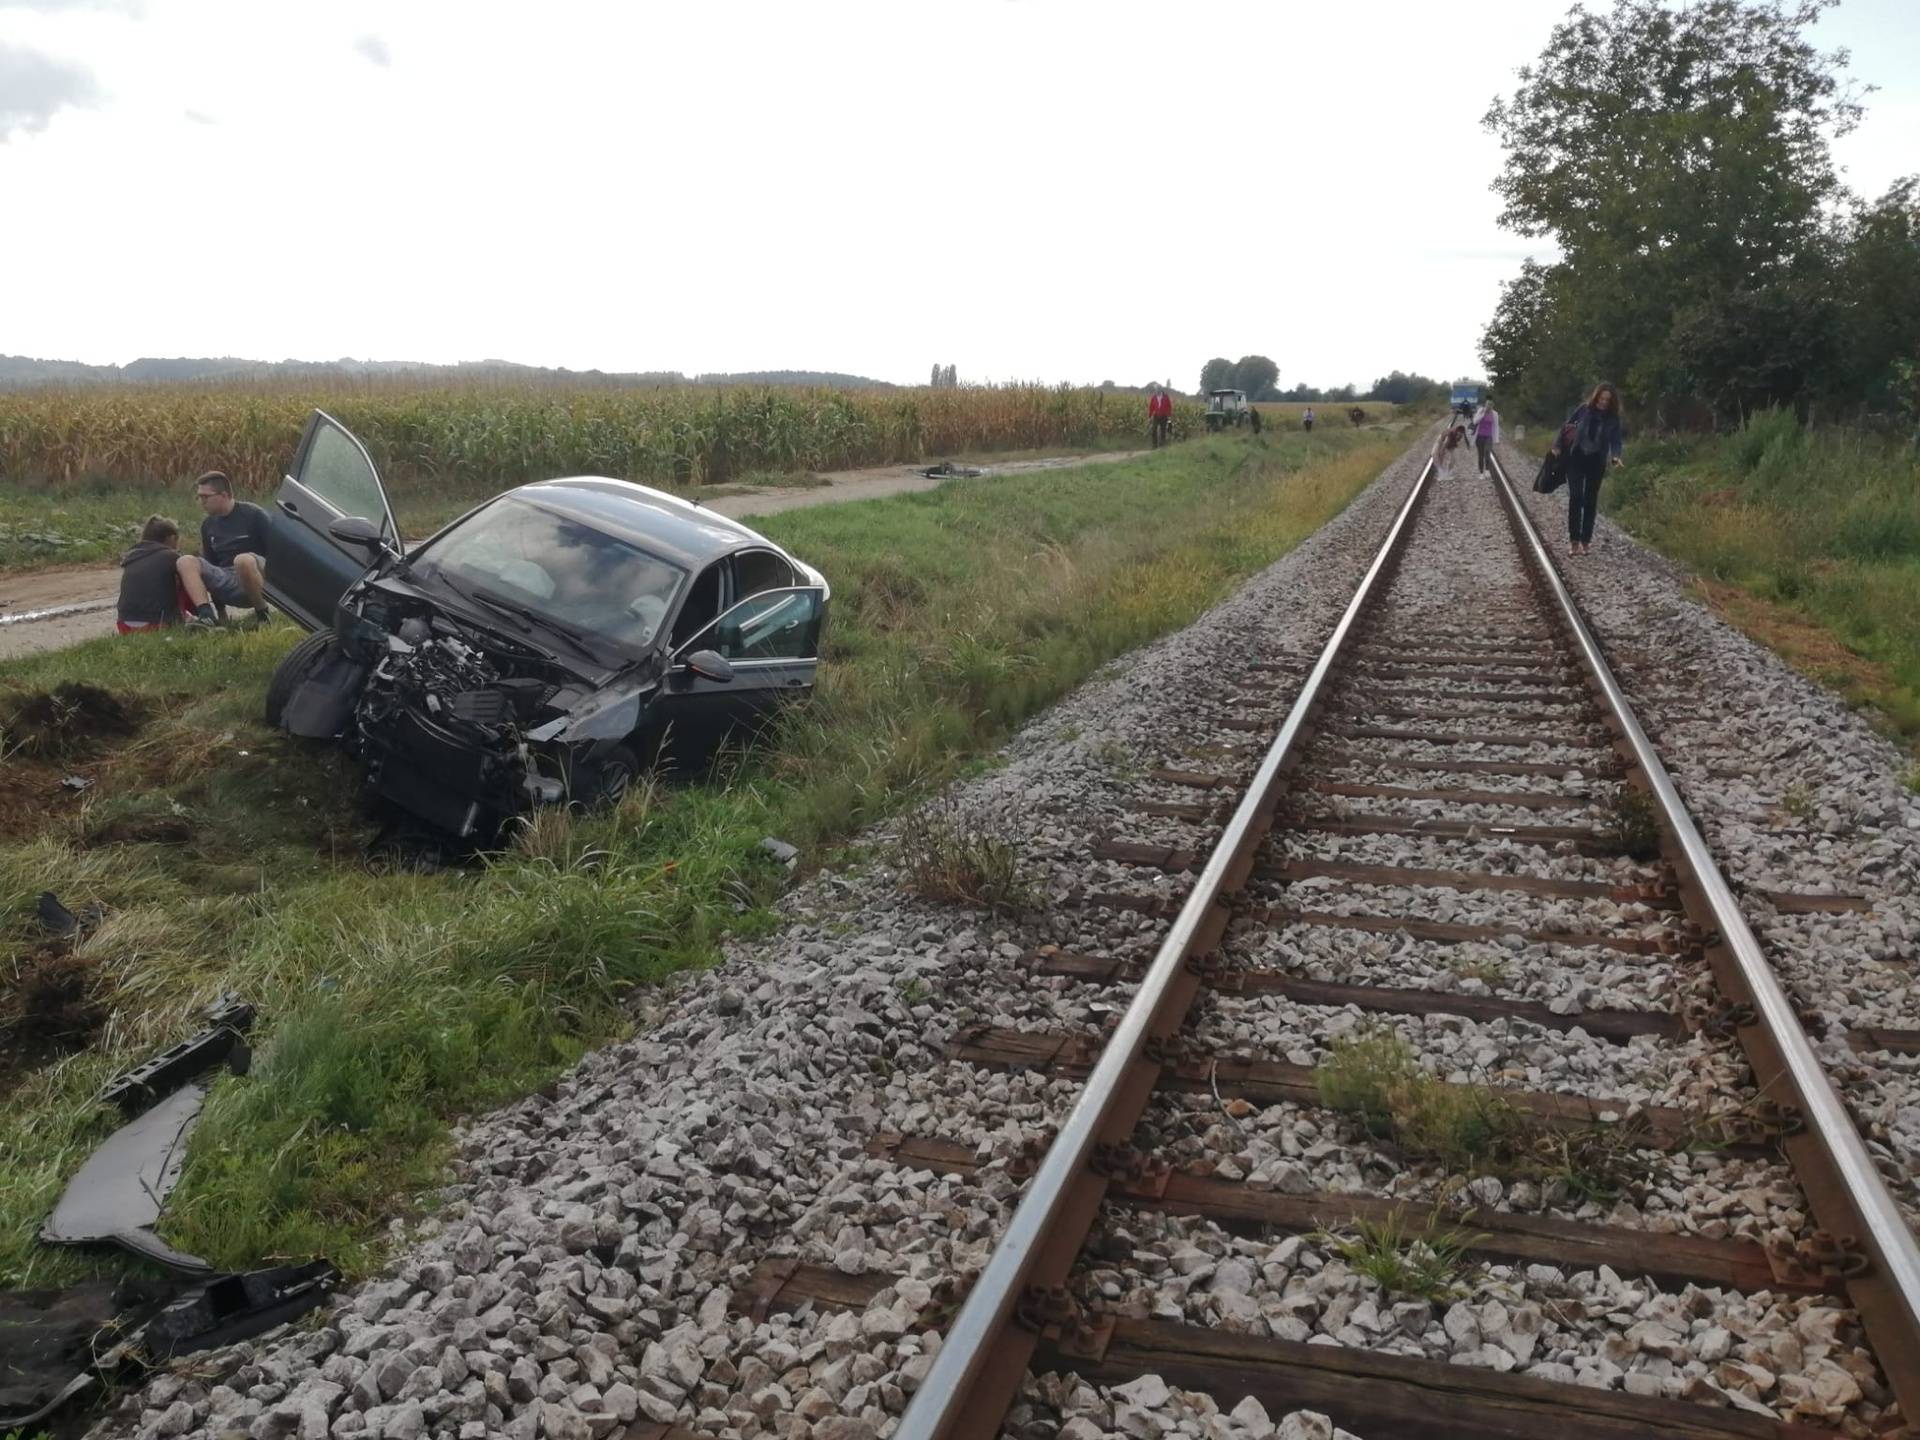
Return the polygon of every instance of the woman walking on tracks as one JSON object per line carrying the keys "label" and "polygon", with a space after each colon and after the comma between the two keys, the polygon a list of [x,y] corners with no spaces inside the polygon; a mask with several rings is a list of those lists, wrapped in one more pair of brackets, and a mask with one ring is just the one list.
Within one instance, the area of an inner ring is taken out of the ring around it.
{"label": "woman walking on tracks", "polygon": [[1474,440],[1477,457],[1477,473],[1483,477],[1488,473],[1491,448],[1499,442],[1499,416],[1492,403],[1492,397],[1488,396],[1484,402],[1474,428]]}
{"label": "woman walking on tracks", "polygon": [[1617,467],[1624,463],[1620,400],[1613,384],[1603,381],[1594,388],[1586,402],[1575,409],[1560,432],[1552,452],[1563,459],[1569,499],[1569,555],[1589,554],[1600,486],[1609,465]]}

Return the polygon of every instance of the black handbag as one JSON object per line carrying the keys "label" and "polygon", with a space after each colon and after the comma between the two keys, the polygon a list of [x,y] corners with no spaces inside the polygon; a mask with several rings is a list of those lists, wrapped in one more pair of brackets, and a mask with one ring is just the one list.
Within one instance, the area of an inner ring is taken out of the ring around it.
{"label": "black handbag", "polygon": [[1564,454],[1550,451],[1543,459],[1532,488],[1536,493],[1551,494],[1558,490],[1566,481]]}

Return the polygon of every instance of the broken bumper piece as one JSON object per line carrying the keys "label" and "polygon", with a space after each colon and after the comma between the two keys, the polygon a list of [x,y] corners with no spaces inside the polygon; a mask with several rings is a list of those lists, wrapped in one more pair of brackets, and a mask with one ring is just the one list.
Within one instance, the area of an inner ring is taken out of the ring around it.
{"label": "broken bumper piece", "polygon": [[212,1270],[207,1262],[169,1247],[154,1231],[166,1199],[177,1183],[185,1160],[185,1142],[206,1101],[206,1086],[192,1083],[173,1093],[136,1119],[115,1131],[75,1174],[40,1234],[43,1241],[55,1244],[116,1244],[174,1270],[198,1274]]}

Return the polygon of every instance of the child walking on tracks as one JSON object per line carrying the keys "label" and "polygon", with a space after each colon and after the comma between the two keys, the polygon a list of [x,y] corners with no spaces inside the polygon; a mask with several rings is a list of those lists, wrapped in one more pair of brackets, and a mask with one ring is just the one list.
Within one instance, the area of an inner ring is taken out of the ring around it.
{"label": "child walking on tracks", "polygon": [[1456,459],[1462,452],[1466,435],[1465,427],[1456,421],[1450,424],[1436,442],[1432,459],[1436,480],[1450,480],[1456,477]]}

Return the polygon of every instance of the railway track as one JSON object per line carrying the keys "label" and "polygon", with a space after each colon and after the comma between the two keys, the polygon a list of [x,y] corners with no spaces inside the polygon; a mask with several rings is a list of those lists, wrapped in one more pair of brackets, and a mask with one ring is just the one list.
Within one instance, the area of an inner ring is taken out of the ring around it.
{"label": "railway track", "polygon": [[[1503,472],[1495,477],[1513,556],[1505,580],[1463,591],[1448,575],[1447,486],[1429,467],[1422,472],[1324,650],[1226,677],[1188,763],[1145,775],[1134,810],[1094,852],[1124,882],[1073,896],[1078,907],[1137,912],[1158,944],[1093,955],[1045,945],[1028,956],[1036,981],[1108,994],[1118,1017],[1105,1029],[977,1027],[955,1037],[953,1062],[1086,1080],[1075,1108],[1013,1161],[1025,1195],[986,1266],[940,1288],[944,1336],[895,1435],[912,1440],[996,1435],[1031,1373],[1069,1372],[1108,1388],[1152,1375],[1230,1407],[1252,1394],[1270,1411],[1318,1409],[1361,1436],[1793,1436],[1834,1432],[1774,1418],[1740,1383],[1771,1317],[1815,1306],[1833,1342],[1831,1394],[1768,1397],[1883,1430],[1920,1407],[1920,1252],[1795,1014]],[[1657,1368],[1636,1389],[1601,1386],[1566,1362],[1534,1367],[1531,1332],[1475,1330],[1462,1364],[1406,1353],[1360,1326],[1351,1345],[1286,1337],[1287,1235],[1410,1236],[1525,1275],[1512,1325],[1537,1324],[1539,1305],[1611,1305],[1575,1276],[1639,1277],[1678,1333],[1641,1331],[1635,1346],[1727,1357],[1697,1398],[1675,1398]],[[1708,1164],[1749,1178],[1748,1193],[1779,1192],[1786,1166],[1799,1197],[1762,1207],[1761,1223],[1617,1224],[1604,1202],[1618,1189],[1679,1193],[1671,1177]],[[893,1280],[782,1261],[764,1264],[736,1303],[755,1317],[799,1307],[859,1310]],[[869,1153],[917,1169],[972,1176],[982,1156],[935,1134],[874,1135]],[[1361,1177],[1317,1173],[1341,1110],[1384,1143]],[[1204,1233],[1276,1241],[1277,1272],[1188,1243]],[[1169,1285],[1165,1260],[1137,1261],[1143,1236],[1197,1262]],[[1778,894],[1780,908],[1845,908],[1843,895]],[[1724,1337],[1686,1348],[1688,1315]],[[1856,1327],[1877,1364],[1847,1352]]]}

